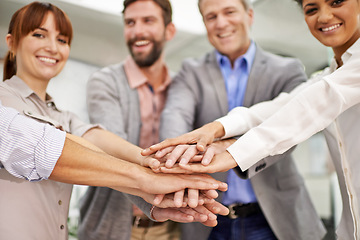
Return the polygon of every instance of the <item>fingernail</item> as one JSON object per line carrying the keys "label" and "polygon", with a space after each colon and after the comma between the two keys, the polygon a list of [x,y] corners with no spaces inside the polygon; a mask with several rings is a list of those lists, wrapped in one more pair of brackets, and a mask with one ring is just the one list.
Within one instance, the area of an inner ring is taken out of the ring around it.
{"label": "fingernail", "polygon": [[217,218],[218,217],[214,214],[209,214],[208,216],[209,220],[216,220]]}
{"label": "fingernail", "polygon": [[156,196],[154,200],[154,205],[157,205],[161,202],[160,201],[159,197]]}
{"label": "fingernail", "polygon": [[185,166],[186,162],[186,159],[182,158],[179,163],[180,164],[184,164]]}

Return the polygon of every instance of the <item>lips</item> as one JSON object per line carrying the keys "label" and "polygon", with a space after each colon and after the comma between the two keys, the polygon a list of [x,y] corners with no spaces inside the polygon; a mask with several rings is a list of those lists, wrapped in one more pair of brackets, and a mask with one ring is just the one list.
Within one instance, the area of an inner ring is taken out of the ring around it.
{"label": "lips", "polygon": [[342,25],[340,24],[335,24],[333,25],[328,27],[324,27],[320,28],[320,31],[325,32],[329,32],[334,30],[340,27]]}
{"label": "lips", "polygon": [[225,38],[230,36],[234,33],[232,32],[227,32],[219,34],[218,33],[218,37],[221,38]]}
{"label": "lips", "polygon": [[58,60],[54,59],[55,58],[43,57],[38,57],[39,60],[46,63],[52,64],[56,64]]}
{"label": "lips", "polygon": [[134,45],[137,47],[145,46],[149,44],[151,42],[148,40],[138,40],[140,41],[135,41]]}

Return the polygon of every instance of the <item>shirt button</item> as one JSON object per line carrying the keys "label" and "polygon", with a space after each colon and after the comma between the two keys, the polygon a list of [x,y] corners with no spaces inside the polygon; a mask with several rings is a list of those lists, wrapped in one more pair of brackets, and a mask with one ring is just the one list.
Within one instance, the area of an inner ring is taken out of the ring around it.
{"label": "shirt button", "polygon": [[60,199],[58,202],[59,205],[62,205],[62,201]]}
{"label": "shirt button", "polygon": [[66,227],[63,225],[61,225],[60,228],[62,230]]}

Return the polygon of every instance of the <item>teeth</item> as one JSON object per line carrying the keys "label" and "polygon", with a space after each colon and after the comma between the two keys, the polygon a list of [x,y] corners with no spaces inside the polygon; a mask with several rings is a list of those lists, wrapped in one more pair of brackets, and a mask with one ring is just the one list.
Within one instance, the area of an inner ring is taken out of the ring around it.
{"label": "teeth", "polygon": [[41,61],[53,64],[57,63],[56,62],[56,60],[51,58],[43,57],[39,57],[39,58]]}
{"label": "teeth", "polygon": [[339,25],[341,24],[338,24],[334,25],[330,27],[325,28],[321,28],[321,29],[323,32],[327,32],[335,29],[341,26]]}
{"label": "teeth", "polygon": [[148,40],[140,40],[142,41],[137,41],[135,42],[135,46],[143,46],[149,44],[150,41]]}
{"label": "teeth", "polygon": [[229,36],[233,33],[230,32],[225,33],[219,35],[220,38],[224,38]]}

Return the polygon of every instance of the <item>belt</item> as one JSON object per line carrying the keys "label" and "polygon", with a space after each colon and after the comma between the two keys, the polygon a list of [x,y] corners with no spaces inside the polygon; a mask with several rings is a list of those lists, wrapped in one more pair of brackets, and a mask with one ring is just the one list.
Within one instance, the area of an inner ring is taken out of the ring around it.
{"label": "belt", "polygon": [[165,223],[166,222],[157,222],[150,220],[152,219],[146,218],[142,218],[139,216],[134,216],[133,219],[133,226],[136,227],[147,228],[161,225]]}
{"label": "belt", "polygon": [[239,217],[246,217],[262,212],[262,211],[258,203],[250,203],[244,204],[240,203],[236,203],[228,206],[228,207],[230,211],[228,215],[227,216],[231,219],[235,219]]}

